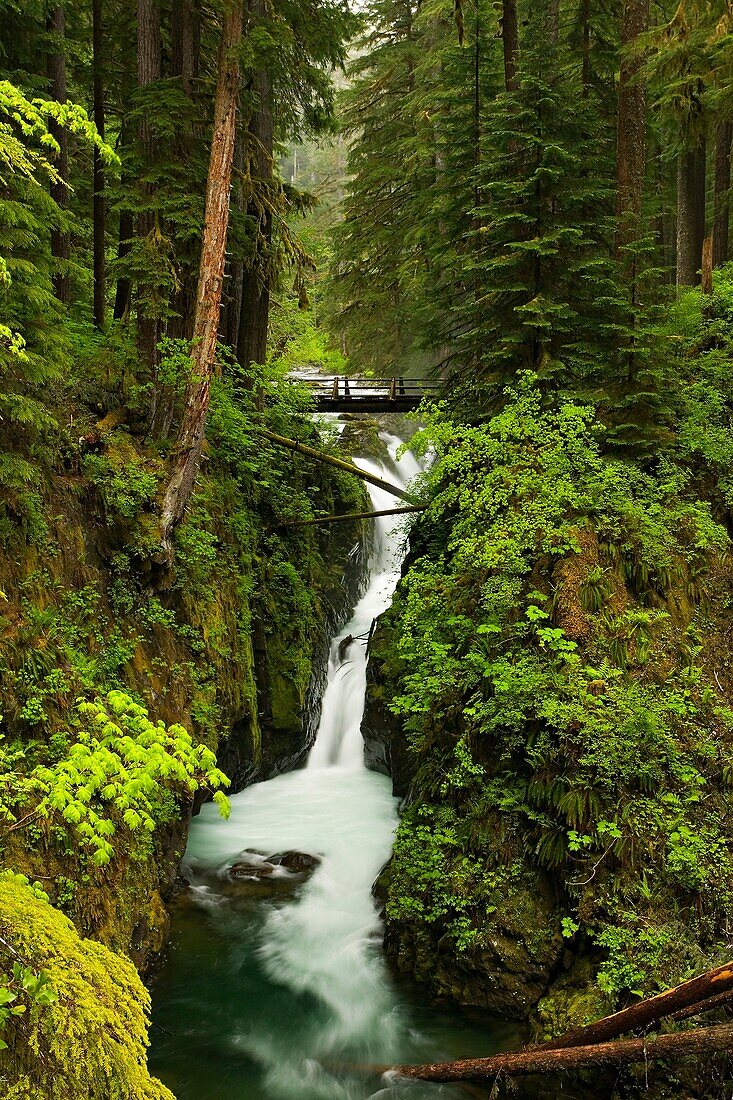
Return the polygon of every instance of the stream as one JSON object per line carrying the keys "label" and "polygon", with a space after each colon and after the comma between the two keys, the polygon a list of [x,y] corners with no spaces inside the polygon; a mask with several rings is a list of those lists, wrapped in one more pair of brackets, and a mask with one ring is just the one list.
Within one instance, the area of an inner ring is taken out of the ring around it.
{"label": "stream", "polygon": [[[381,517],[376,523],[368,587],[349,622],[333,640],[319,731],[304,768],[252,786],[233,796],[231,818],[222,821],[213,805],[206,805],[193,824],[182,871],[192,886],[175,909],[169,953],[154,988],[151,1070],[182,1100],[361,1100],[371,1097],[444,1098],[466,1095],[446,1087],[348,1071],[350,1064],[408,1062],[488,1055],[509,1045],[514,1028],[478,1014],[471,1016],[429,1004],[426,994],[393,978],[381,954],[382,924],[370,890],[388,857],[398,817],[390,779],[365,768],[360,726],[365,699],[366,639],[373,619],[390,605],[405,548],[404,526],[397,517]],[[396,457],[400,439],[382,434],[393,461],[383,464],[359,459],[360,466],[404,486],[420,469],[412,454]],[[257,873],[264,857],[288,852],[307,853],[320,861],[308,878],[301,868],[278,865],[263,876]],[[393,497],[377,488],[368,487],[375,509],[393,507]],[[243,877],[233,881],[229,869],[238,863]],[[349,634],[356,640],[338,650]]]}

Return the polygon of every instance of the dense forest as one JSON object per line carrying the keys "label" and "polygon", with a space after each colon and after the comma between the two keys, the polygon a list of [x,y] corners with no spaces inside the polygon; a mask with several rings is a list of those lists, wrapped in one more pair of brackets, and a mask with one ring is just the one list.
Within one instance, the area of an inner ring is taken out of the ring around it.
{"label": "dense forest", "polygon": [[[190,0],[0,0],[0,1084],[13,1100],[262,1100],[461,1096],[432,1081],[475,1079],[485,1095],[724,1098],[733,1087],[730,958],[733,917],[733,481],[733,4],[717,0]],[[209,1032],[242,1012],[248,983],[259,986],[240,1028],[218,1047]],[[196,994],[195,1024],[174,1015],[183,977]],[[279,1021],[259,1046],[245,1038],[273,1004]],[[181,970],[175,954],[206,957],[211,976]],[[422,1085],[381,1071],[419,1061]],[[516,1062],[457,1063],[520,1048]],[[663,1012],[647,999],[681,986]],[[288,954],[289,919],[302,955]]]}

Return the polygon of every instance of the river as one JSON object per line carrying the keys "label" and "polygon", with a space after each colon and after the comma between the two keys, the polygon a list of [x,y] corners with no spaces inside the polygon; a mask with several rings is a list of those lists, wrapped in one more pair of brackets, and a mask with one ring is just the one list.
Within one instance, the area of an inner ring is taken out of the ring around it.
{"label": "river", "polygon": [[[155,984],[150,1068],[183,1100],[357,1100],[397,1096],[444,1098],[463,1095],[444,1087],[354,1072],[348,1066],[486,1055],[504,1047],[511,1034],[510,1026],[430,1005],[424,993],[396,981],[388,970],[381,949],[382,925],[370,890],[389,854],[397,820],[397,803],[388,778],[365,769],[360,729],[366,686],[366,638],[373,619],[390,605],[405,548],[404,525],[387,517],[377,520],[368,586],[350,621],[333,640],[319,732],[304,768],[249,787],[232,798],[231,818],[223,822],[212,805],[205,806],[193,825],[182,871],[192,885],[175,912],[168,958]],[[227,870],[236,863],[256,864],[263,856],[295,850],[321,860],[307,881],[297,882],[281,867],[261,880],[254,875],[234,888]],[[396,458],[400,439],[383,434],[392,459],[383,465],[360,459],[362,467],[404,486],[420,469],[411,454]],[[375,509],[392,507],[393,498],[378,488],[369,487]],[[351,634],[356,639],[339,655],[340,642]]]}

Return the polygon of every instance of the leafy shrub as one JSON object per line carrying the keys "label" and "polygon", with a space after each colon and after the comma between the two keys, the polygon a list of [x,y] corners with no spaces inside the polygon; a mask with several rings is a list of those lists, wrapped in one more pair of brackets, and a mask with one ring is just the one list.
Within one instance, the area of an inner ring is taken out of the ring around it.
{"label": "leafy shrub", "polygon": [[460,952],[492,922],[482,904],[484,875],[515,864],[550,873],[559,883],[577,933],[606,953],[635,927],[629,914],[664,907],[673,913],[679,942],[674,958],[651,938],[630,970],[611,954],[599,980],[604,991],[653,987],[678,974],[724,931],[733,914],[733,859],[724,824],[732,809],[723,771],[731,752],[730,716],[680,641],[682,634],[662,600],[705,574],[731,544],[683,468],[664,458],[652,472],[603,454],[593,411],[572,404],[546,409],[532,377],[527,376],[489,423],[467,426],[431,412],[419,444],[436,450],[427,490],[428,508],[412,535],[413,555],[392,609],[383,659],[392,687],[391,708],[401,721],[414,760],[413,801],[398,830],[387,918],[429,921]]}
{"label": "leafy shrub", "polygon": [[0,818],[6,830],[13,831],[39,819],[49,819],[73,830],[74,835],[91,851],[92,862],[100,866],[109,862],[115,852],[110,841],[121,827],[132,832],[143,830],[150,834],[170,810],[168,795],[189,799],[201,786],[214,791],[214,798],[223,814],[228,812],[227,800],[220,789],[230,782],[216,767],[215,755],[203,745],[194,745],[189,733],[180,724],[166,728],[163,722],[152,723],[146,710],[121,691],[111,691],[104,700],[78,703],[79,727],[70,739],[66,755],[55,764],[35,766],[26,776],[9,769],[7,756],[2,762],[6,768],[0,776]]}

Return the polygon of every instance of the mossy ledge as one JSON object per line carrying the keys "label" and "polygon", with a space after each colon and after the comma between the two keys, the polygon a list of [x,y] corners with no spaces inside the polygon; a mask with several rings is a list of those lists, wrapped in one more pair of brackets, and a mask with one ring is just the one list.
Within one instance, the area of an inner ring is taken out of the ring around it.
{"label": "mossy ledge", "polygon": [[6,880],[0,882],[0,966],[9,970],[17,959],[35,971],[46,973],[56,998],[50,1005],[32,1005],[3,1032],[9,1045],[0,1062],[0,1085],[7,1100],[122,1100],[173,1100],[173,1094],[148,1073],[146,1066],[148,993],[131,961],[100,943],[81,937],[72,922],[24,883]]}
{"label": "mossy ledge", "polygon": [[[33,490],[1,502],[0,530],[7,552],[0,562],[0,682],[3,743],[20,775],[59,760],[77,736],[77,703],[122,689],[157,722],[182,725],[196,742],[214,750],[234,789],[294,766],[306,753],[315,733],[330,636],[357,600],[365,574],[367,528],[362,523],[280,530],[279,523],[324,512],[357,512],[365,508],[365,489],[354,477],[264,443],[222,386],[213,399],[204,463],[189,511],[176,535],[173,568],[162,573],[156,562],[158,497],[165,470],[165,448],[149,442],[125,409],[105,409],[103,401],[61,406],[58,446],[41,467]],[[103,1091],[108,1054],[100,1045],[85,1048],[84,1068],[61,1070],[63,1058],[77,1058],[71,1047],[54,1046],[44,1024],[23,1046],[27,1021],[10,1020],[6,1030],[14,1037],[2,1065],[16,1096],[168,1097],[141,1069],[147,997],[132,968],[147,975],[166,941],[169,920],[166,905],[173,891],[192,813],[204,795],[160,794],[153,833],[129,832],[117,812],[114,856],[100,868],[57,814],[1,829],[1,865],[42,885],[51,902],[37,903],[20,887],[3,886],[2,919],[9,961],[25,933],[14,921],[38,922],[44,951],[29,961],[55,973],[65,989],[61,957],[68,946],[90,971],[88,993],[92,998],[100,967],[112,976],[101,1001],[119,1000],[120,1020],[135,1009],[130,1048],[110,1072],[120,1091]],[[275,427],[318,445],[340,447],[335,439],[324,441],[309,419],[307,399],[285,408],[273,393],[267,415]],[[61,1084],[86,1072],[84,1087]],[[49,963],[55,936],[62,947]]]}
{"label": "mossy ledge", "polygon": [[[387,953],[394,967],[424,983],[432,996],[525,1021],[532,1035],[544,1039],[603,1015],[642,993],[653,993],[729,958],[729,924],[733,911],[733,850],[730,833],[733,750],[733,658],[730,629],[733,587],[729,510],[706,496],[684,465],[662,460],[645,471],[631,461],[601,453],[593,410],[569,402],[558,410],[546,410],[532,376],[506,395],[505,409],[480,426],[434,420],[427,441],[436,449],[428,510],[412,527],[410,554],[395,599],[372,638],[365,734],[373,765],[391,773],[404,804],[392,859],[377,885],[385,904]],[[638,1082],[627,1070],[604,1096],[635,1096]],[[714,1089],[715,1065],[691,1072],[697,1084]],[[660,1075],[655,1095],[681,1095]]]}

